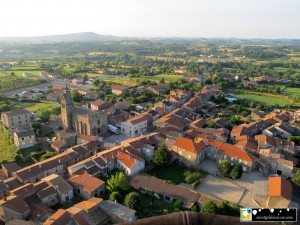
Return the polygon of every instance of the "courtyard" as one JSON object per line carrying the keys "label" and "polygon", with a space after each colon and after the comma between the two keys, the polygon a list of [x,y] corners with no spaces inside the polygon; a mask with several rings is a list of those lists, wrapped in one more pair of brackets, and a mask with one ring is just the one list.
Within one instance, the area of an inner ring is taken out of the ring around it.
{"label": "courtyard", "polygon": [[227,200],[234,203],[239,203],[240,200],[243,195],[245,188],[242,187],[224,179],[217,177],[213,176],[209,174],[205,178],[198,186],[196,190],[202,193],[204,193],[212,197],[222,200]]}

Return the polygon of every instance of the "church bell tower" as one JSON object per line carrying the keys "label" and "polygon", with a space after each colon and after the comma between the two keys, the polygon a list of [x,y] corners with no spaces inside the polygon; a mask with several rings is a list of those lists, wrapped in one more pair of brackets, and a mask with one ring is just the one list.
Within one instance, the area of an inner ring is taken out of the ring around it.
{"label": "church bell tower", "polygon": [[69,89],[67,85],[66,83],[66,86],[65,91],[63,94],[61,98],[61,111],[62,121],[66,129],[67,128],[69,130],[73,130],[73,117],[74,103]]}

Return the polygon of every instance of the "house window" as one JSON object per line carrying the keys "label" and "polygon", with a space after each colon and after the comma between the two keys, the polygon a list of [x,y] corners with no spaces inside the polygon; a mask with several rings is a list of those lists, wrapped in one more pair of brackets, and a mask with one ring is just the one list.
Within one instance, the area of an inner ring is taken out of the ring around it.
{"label": "house window", "polygon": [[24,138],[21,139],[24,140]]}
{"label": "house window", "polygon": [[179,153],[181,156],[182,152],[182,151],[180,151]]}
{"label": "house window", "polygon": [[165,200],[170,201],[171,201],[171,198],[169,196],[165,196]]}
{"label": "house window", "polygon": [[[190,159],[191,157],[189,154],[188,158]],[[198,156],[199,156],[199,155],[198,154]]]}
{"label": "house window", "polygon": [[228,156],[224,155],[224,159],[226,159],[226,157]]}

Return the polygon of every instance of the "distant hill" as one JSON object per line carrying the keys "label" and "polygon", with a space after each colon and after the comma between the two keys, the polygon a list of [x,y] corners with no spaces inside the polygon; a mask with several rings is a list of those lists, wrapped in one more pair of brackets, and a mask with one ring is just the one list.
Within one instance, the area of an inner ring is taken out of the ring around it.
{"label": "distant hill", "polygon": [[195,42],[213,44],[231,44],[262,45],[300,45],[300,39],[262,39],[230,38],[204,38],[172,37],[141,38],[133,37],[121,37],[109,35],[101,35],[96,33],[90,32],[80,32],[82,33],[77,33],[58,35],[39,36],[25,37],[0,37],[0,43],[46,43],[69,42],[84,42],[107,41],[134,40],[162,41],[181,42]]}
{"label": "distant hill", "polygon": [[91,32],[83,32],[81,33],[76,33],[60,35],[37,36],[27,37],[0,37],[0,42],[17,42],[36,43],[45,42],[49,43],[54,42],[83,42],[92,41],[113,40],[118,40],[123,38],[109,35],[101,35]]}

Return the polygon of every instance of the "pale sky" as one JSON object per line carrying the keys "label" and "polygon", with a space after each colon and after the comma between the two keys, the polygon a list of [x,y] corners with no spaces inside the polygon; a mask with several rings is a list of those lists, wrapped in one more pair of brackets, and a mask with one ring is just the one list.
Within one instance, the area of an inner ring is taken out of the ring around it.
{"label": "pale sky", "polygon": [[226,37],[249,38],[300,38],[300,0],[0,0],[0,36],[34,36],[83,32],[95,32],[99,34],[134,37]]}

